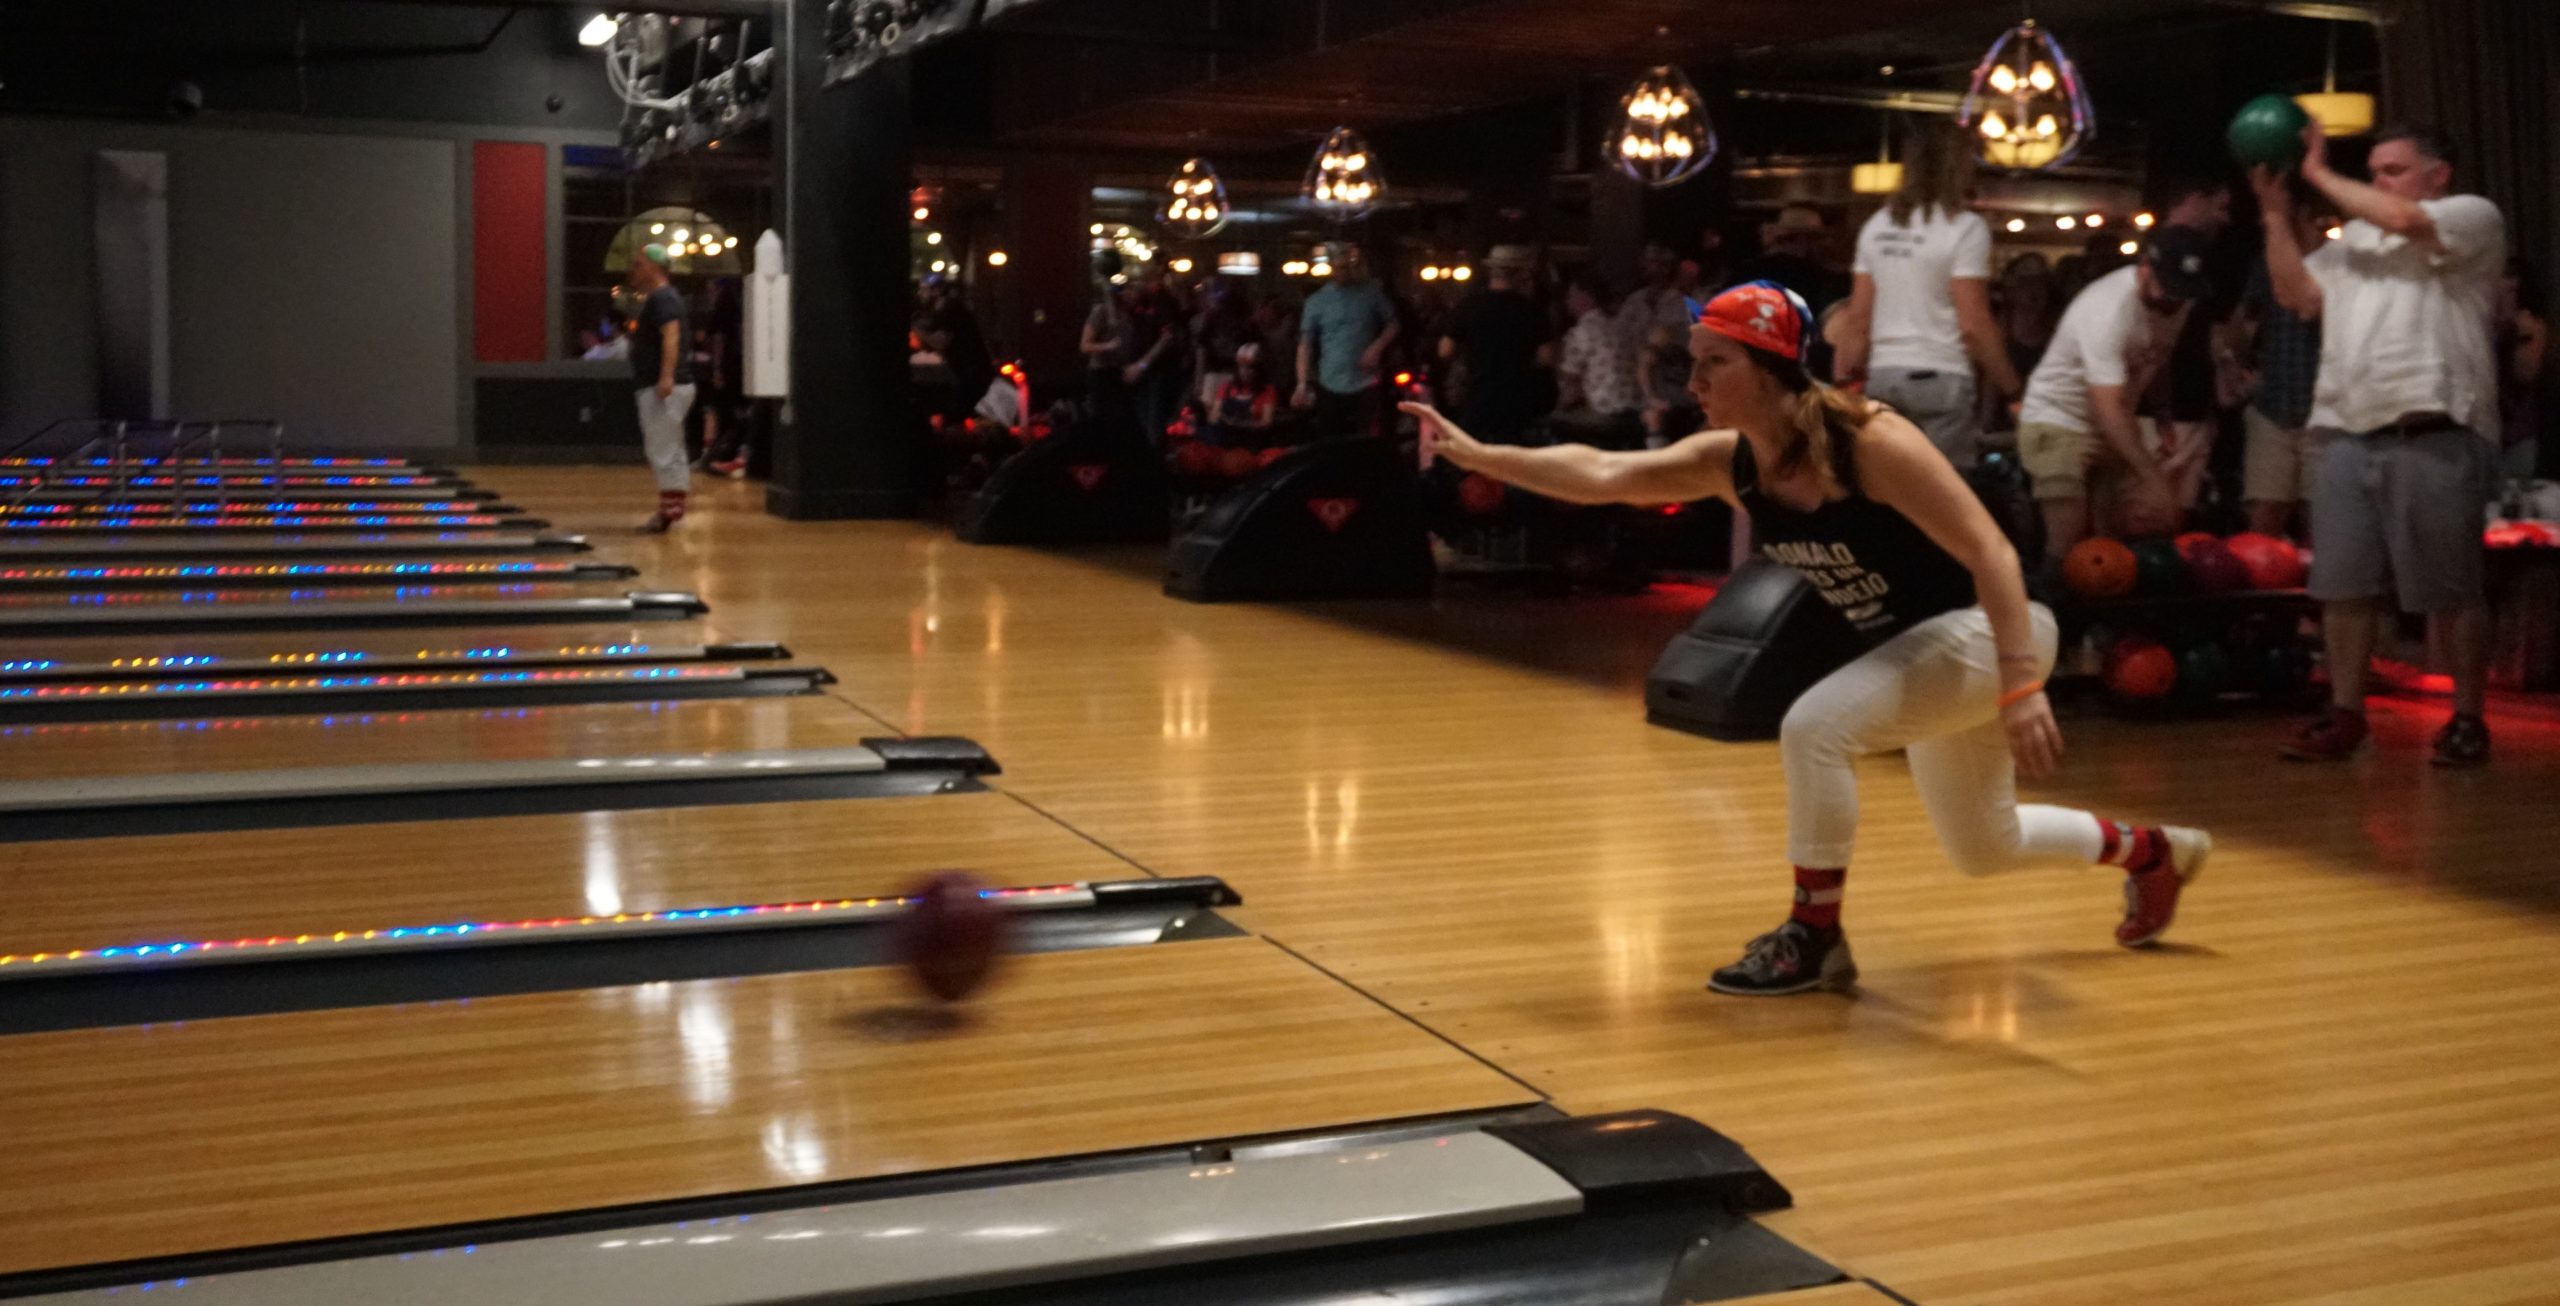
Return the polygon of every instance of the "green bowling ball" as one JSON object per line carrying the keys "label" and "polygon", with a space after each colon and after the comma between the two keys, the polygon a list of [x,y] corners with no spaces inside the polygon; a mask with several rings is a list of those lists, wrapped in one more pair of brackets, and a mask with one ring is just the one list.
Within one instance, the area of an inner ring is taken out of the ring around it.
{"label": "green bowling ball", "polygon": [[2185,559],[2171,540],[2152,540],[2133,546],[2137,571],[2135,593],[2147,597],[2177,597],[2193,592],[2193,576]]}
{"label": "green bowling ball", "polygon": [[2315,658],[2309,646],[2297,641],[2283,641],[2258,649],[2255,658],[2254,690],[2272,701],[2288,701],[2302,697],[2310,685]]}
{"label": "green bowling ball", "polygon": [[2302,134],[2310,120],[2307,113],[2291,98],[2271,92],[2248,101],[2232,119],[2225,136],[2231,153],[2242,165],[2289,169],[2301,163],[2304,152]]}
{"label": "green bowling ball", "polygon": [[2217,640],[2201,639],[2189,643],[2179,651],[2176,691],[2180,698],[2193,703],[2207,703],[2216,699],[2232,685],[2233,664]]}

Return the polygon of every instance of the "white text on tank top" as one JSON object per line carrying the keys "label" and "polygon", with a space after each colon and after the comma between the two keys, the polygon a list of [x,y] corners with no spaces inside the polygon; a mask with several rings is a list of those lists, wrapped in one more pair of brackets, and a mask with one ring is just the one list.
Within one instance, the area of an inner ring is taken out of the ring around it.
{"label": "white text on tank top", "polygon": [[1802,574],[1852,627],[1863,633],[1890,619],[1884,599],[1892,590],[1888,578],[1863,566],[1847,544],[1839,542],[1765,541],[1759,550],[1767,560],[1787,566]]}

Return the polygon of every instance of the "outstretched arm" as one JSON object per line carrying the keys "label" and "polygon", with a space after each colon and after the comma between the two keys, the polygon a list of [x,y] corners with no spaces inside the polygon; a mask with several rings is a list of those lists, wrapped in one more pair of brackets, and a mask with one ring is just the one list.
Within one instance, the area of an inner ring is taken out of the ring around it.
{"label": "outstretched arm", "polygon": [[1399,407],[1420,419],[1421,437],[1428,452],[1467,470],[1558,500],[1584,505],[1616,503],[1653,506],[1732,497],[1731,466],[1734,431],[1706,431],[1659,450],[1612,452],[1577,443],[1536,448],[1481,444],[1428,404],[1406,403]]}

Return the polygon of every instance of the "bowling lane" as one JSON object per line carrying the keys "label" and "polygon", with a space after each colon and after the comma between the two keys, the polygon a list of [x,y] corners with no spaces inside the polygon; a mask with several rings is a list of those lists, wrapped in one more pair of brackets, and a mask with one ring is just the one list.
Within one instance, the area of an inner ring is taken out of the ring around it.
{"label": "bowling lane", "polygon": [[858,747],[864,738],[892,733],[839,700],[823,696],[607,703],[482,710],[441,710],[143,721],[35,724],[0,727],[0,781],[262,770],[416,762],[457,763]]}
{"label": "bowling lane", "polygon": [[541,919],[897,895],[937,868],[964,868],[1006,887],[1132,878],[1134,868],[1000,793],[982,792],[914,797],[533,815],[365,826],[124,837],[0,846],[11,892],[0,898],[0,957],[134,944],[318,935],[475,921]]}
{"label": "bowling lane", "polygon": [[955,1030],[923,1038],[878,1018],[911,997],[904,975],[873,969],[619,987],[447,1003],[30,1035],[0,1040],[0,1100],[10,1104],[14,1182],[44,1198],[0,1225],[0,1274],[1281,1132],[1526,1104],[1534,1095],[1429,1033],[1258,939],[1230,939],[1015,957]]}

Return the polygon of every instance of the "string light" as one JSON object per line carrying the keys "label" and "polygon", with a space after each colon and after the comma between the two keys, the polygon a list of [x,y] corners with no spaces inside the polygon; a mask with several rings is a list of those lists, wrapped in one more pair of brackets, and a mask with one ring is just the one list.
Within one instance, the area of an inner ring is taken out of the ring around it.
{"label": "string light", "polygon": [[1707,166],[1718,152],[1718,139],[1701,97],[1683,71],[1671,65],[1655,66],[1637,80],[1622,99],[1621,113],[1610,151],[1621,172],[1656,189],[1676,186]]}
{"label": "string light", "polygon": [[2137,229],[2147,230],[2155,225],[2156,219],[2152,212],[2136,212],[2132,220]]}
{"label": "string light", "polygon": [[2059,165],[2074,156],[2095,130],[2094,110],[2076,68],[2051,34],[2030,18],[2000,35],[1974,72],[1957,121],[1973,133],[1982,160],[2010,171],[2035,171]]}

